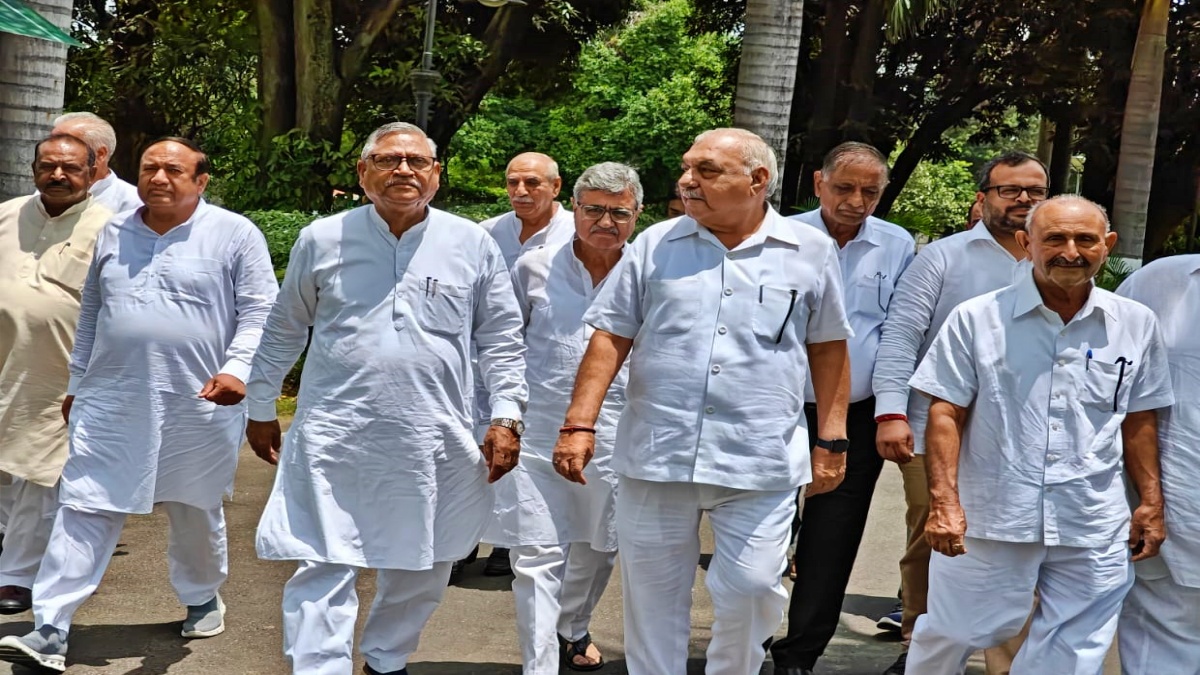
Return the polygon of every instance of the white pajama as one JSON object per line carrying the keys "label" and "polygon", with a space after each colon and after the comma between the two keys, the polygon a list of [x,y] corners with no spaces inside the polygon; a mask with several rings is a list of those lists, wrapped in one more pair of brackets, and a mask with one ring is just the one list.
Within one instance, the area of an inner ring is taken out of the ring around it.
{"label": "white pajama", "polygon": [[[73,615],[86,599],[96,591],[118,542],[127,513],[88,510],[64,504],[59,507],[45,555],[33,586],[35,627],[49,625],[63,631],[69,631]],[[163,502],[170,524],[168,551],[170,581],[181,603],[190,606],[205,604],[214,597],[227,575],[227,547],[224,514],[220,504],[210,509],[203,509],[176,502]]]}
{"label": "white pajama", "polygon": [[1136,564],[1137,577],[1123,605],[1118,626],[1118,638],[1123,675],[1155,675],[1159,673],[1170,673],[1174,675],[1200,675],[1200,588],[1185,586],[1176,581],[1162,558],[1158,557]]}
{"label": "white pajama", "polygon": [[700,551],[699,528],[701,514],[707,512],[716,547],[705,579],[713,604],[712,636],[707,652],[706,675],[758,675],[766,655],[762,644],[780,627],[789,598],[781,580],[795,504],[795,489],[776,491],[752,491],[692,483],[642,481],[622,475],[617,500],[617,522],[624,588],[626,655],[630,675],[685,675],[687,667],[693,580]]}
{"label": "white pajama", "polygon": [[561,545],[531,545],[511,548],[509,555],[515,577],[512,586],[516,603],[518,635],[522,653],[523,675],[559,675],[558,635],[572,642],[579,640],[587,633],[592,614],[610,578],[617,553],[597,551],[584,542]]}
{"label": "white pajama", "polygon": [[47,487],[15,477],[9,477],[11,483],[0,488],[8,507],[7,527],[3,549],[0,553],[0,586],[14,585],[24,588],[31,588],[48,541],[53,524],[58,501],[56,487]]}
{"label": "white pajama", "polygon": [[966,555],[950,558],[934,552],[930,561],[928,612],[917,619],[907,662],[908,671],[925,675],[959,675],[965,671],[967,660],[975,650],[995,646],[1017,635],[1030,615],[1035,588],[1041,598],[1030,620],[1028,637],[1013,661],[1012,672],[1027,675],[1099,675],[1116,630],[1121,603],[1134,580],[1126,541],[1090,548],[995,541],[966,537]]}
{"label": "white pajama", "polygon": [[[284,628],[284,650],[294,675],[350,675],[353,669],[353,640],[358,611],[358,598],[354,583],[362,567],[312,561],[300,561],[296,572],[284,587],[283,600]],[[397,569],[377,569],[376,594],[363,631],[360,648],[368,665],[378,673],[396,671],[406,667],[409,656],[417,649],[420,633],[442,600],[453,562],[435,562],[431,569],[417,571]]]}

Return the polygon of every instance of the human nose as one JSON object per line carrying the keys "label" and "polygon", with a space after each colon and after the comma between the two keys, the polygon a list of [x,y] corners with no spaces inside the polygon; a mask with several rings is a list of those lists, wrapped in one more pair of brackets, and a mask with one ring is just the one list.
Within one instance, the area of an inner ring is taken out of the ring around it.
{"label": "human nose", "polygon": [[410,174],[414,174],[415,172],[409,164],[407,157],[402,157],[398,159],[397,166],[393,169],[393,173]]}
{"label": "human nose", "polygon": [[158,184],[163,184],[168,182],[166,173],[165,169],[158,169],[153,175],[151,179],[152,182]]}
{"label": "human nose", "polygon": [[55,166],[51,174],[51,178],[57,180],[61,180],[66,178],[66,173],[62,166]]}
{"label": "human nose", "polygon": [[1019,193],[1014,199],[1014,201],[1025,203],[1032,203],[1034,200],[1032,196],[1028,193],[1028,188],[1021,188]]}

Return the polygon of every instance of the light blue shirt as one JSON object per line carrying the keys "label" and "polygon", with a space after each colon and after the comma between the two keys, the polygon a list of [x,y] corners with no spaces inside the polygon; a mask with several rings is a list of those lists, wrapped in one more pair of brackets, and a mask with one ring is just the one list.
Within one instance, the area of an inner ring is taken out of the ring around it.
{"label": "light blue shirt", "polygon": [[109,208],[115,215],[141,207],[143,203],[138,193],[136,186],[121,179],[115,172],[110,170],[109,174],[104,178],[94,183],[89,190],[95,201]]}
{"label": "light blue shirt", "polygon": [[1065,326],[1058,314],[1045,307],[1030,271],[1012,286],[966,301],[951,313],[911,380],[911,387],[969,410],[958,462],[958,492],[967,522],[967,536],[1000,541],[1041,543],[1049,546],[1104,547],[1128,538],[1130,515],[1123,478],[1121,425],[1127,413],[1169,407],[1174,401],[1164,342],[1153,313],[1147,307],[1095,287],[1081,310]]}
{"label": "light blue shirt", "polygon": [[626,407],[619,424],[613,466],[618,473],[638,479],[663,482],[691,482],[748,490],[787,490],[811,481],[807,430],[803,413],[804,385],[809,372],[806,344],[848,339],[852,334],[842,302],[841,276],[833,240],[810,227],[788,220],[768,208],[760,229],[731,251],[709,231],[687,216],[655,224],[636,239],[610,276],[583,320],[597,329],[633,339]]}
{"label": "light blue shirt", "polygon": [[[872,380],[883,323],[887,315],[895,285],[915,255],[915,241],[909,233],[897,225],[869,215],[855,237],[836,250],[843,280],[844,302],[854,336],[848,342],[851,364],[850,402],[864,401],[873,395]],[[790,218],[808,224],[829,235],[819,208]],[[815,399],[810,382],[806,389],[806,400],[813,403]]]}

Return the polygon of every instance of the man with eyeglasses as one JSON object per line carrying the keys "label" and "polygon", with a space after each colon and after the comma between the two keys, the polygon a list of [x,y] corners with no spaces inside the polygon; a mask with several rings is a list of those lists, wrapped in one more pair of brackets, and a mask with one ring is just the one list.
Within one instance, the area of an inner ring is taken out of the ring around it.
{"label": "man with eyeglasses", "polygon": [[521,461],[508,478],[497,483],[497,517],[483,541],[512,548],[513,588],[524,675],[558,675],[561,666],[571,670],[594,670],[604,662],[590,636],[589,625],[592,613],[609,581],[616,557],[615,503],[618,479],[610,464],[618,420],[625,405],[626,368],[606,395],[596,426],[569,430],[596,437],[596,455],[587,468],[585,485],[566,481],[555,472],[551,456],[568,404],[577,369],[593,329],[583,322],[583,315],[622,256],[642,208],[643,193],[638,174],[628,166],[607,161],[585,169],[574,186],[572,202],[576,236],[570,243],[540,248],[520,257],[513,269],[514,288],[525,320],[527,376],[530,391]]}
{"label": "man with eyeglasses", "polygon": [[[743,129],[717,129],[700,134],[683,158],[679,188],[688,215],[651,226],[634,241],[583,318],[595,329],[584,355],[553,458],[557,473],[579,483],[595,450],[594,426],[611,383],[629,357],[628,402],[618,427],[612,462],[620,481],[616,508],[625,608],[626,656],[630,675],[684,675],[687,671],[691,605],[702,514],[707,514],[716,546],[706,578],[715,613],[706,671],[723,675],[757,675],[766,656],[764,644],[781,624],[788,597],[781,582],[798,487],[811,482],[810,495],[833,490],[842,479],[850,370],[846,340],[853,334],[845,316],[835,242],[812,227],[782,218],[767,202],[780,180],[774,151],[758,136]],[[805,383],[810,372],[817,403],[818,440],[811,453],[803,408]]]}
{"label": "man with eyeglasses", "polygon": [[[1012,673],[1099,674],[1115,633],[1122,602],[1134,581],[1131,562],[1153,559],[1166,535],[1157,443],[1157,411],[1174,403],[1166,349],[1154,313],[1144,305],[1095,287],[1093,280],[1117,240],[1101,207],[1077,195],[1063,195],[1034,206],[1017,238],[1033,262],[1012,285],[961,303],[946,320],[912,378],[910,386],[930,397],[926,445],[931,506],[924,535],[934,551],[929,568],[928,613],[917,619],[908,664],[920,675],[960,675],[973,651],[1013,637],[1028,623],[1028,636],[1011,665]],[[1152,673],[1192,672],[1195,658],[1180,670],[1155,659]],[[1136,505],[1131,512],[1127,484]]]}
{"label": "man with eyeglasses", "polygon": [[[833,491],[804,500],[794,559],[796,575],[789,608],[787,636],[771,646],[775,675],[800,675],[811,672],[839,626],[841,607],[866,522],[875,486],[884,462],[876,449],[875,401],[871,381],[882,325],[887,314],[895,284],[913,258],[916,242],[903,228],[872,216],[889,179],[886,158],[873,146],[849,141],[830,150],[814,177],[814,189],[820,201],[820,208],[792,217],[815,228],[835,242],[843,281],[844,303],[854,335],[849,341],[851,380],[847,425],[846,471],[844,481]],[[805,410],[811,443],[816,443],[817,412],[811,384],[807,386]]]}
{"label": "man with eyeglasses", "polygon": [[[976,200],[982,203],[982,219],[970,229],[928,244],[917,255],[897,285],[883,327],[873,377],[873,389],[876,397],[877,447],[882,458],[898,463],[903,477],[908,535],[907,549],[900,561],[902,598],[901,637],[908,644],[917,617],[925,612],[930,549],[923,535],[928,511],[928,488],[925,471],[924,446],[928,399],[907,384],[949,313],[963,301],[1011,284],[1027,267],[1025,251],[1018,245],[1014,234],[1022,229],[1031,207],[1048,196],[1048,175],[1044,163],[1025,152],[1009,152],[986,163],[980,172]],[[1004,673],[1011,658],[1004,649],[988,650],[989,675]],[[905,671],[907,653],[903,651],[884,675],[902,675]]]}
{"label": "man with eyeglasses", "polygon": [[[260,457],[279,469],[258,529],[257,550],[262,559],[297,561],[297,570],[283,590],[284,651],[293,674],[350,673],[358,608],[355,581],[363,568],[376,568],[376,595],[360,641],[368,675],[403,675],[424,626],[442,600],[453,563],[474,548],[493,513],[492,484],[517,464],[526,394],[520,312],[499,246],[474,223],[428,206],[441,183],[433,143],[417,126],[391,122],[369,135],[357,166],[359,182],[372,204],[315,221],[300,233],[250,377],[248,442]],[[283,443],[275,407],[283,379],[308,343],[310,339],[295,419]],[[474,440],[471,397],[471,344],[475,345],[493,416],[481,449]]]}

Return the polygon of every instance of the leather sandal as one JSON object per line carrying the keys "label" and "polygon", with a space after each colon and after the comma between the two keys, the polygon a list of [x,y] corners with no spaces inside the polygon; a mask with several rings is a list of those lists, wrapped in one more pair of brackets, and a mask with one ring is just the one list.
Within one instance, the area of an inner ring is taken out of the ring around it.
{"label": "leather sandal", "polygon": [[576,641],[572,642],[558,635],[562,656],[562,664],[570,670],[581,672],[599,671],[605,664],[603,657],[599,657],[598,662],[593,664],[580,664],[575,661],[576,657],[592,658],[587,653],[588,647],[592,645],[592,640],[589,633],[585,633],[583,637]]}

